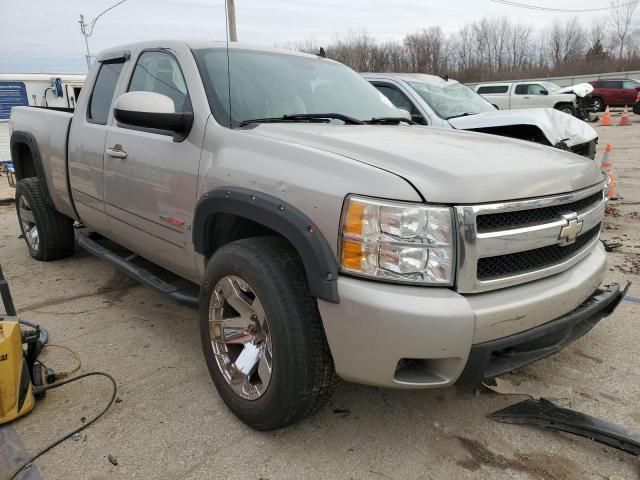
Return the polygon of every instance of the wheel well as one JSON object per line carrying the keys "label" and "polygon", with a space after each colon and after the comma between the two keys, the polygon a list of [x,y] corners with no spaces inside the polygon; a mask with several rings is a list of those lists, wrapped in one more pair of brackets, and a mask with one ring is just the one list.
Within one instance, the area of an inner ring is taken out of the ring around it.
{"label": "wheel well", "polygon": [[304,266],[311,294],[315,297],[335,303],[339,303],[337,283],[338,275],[338,266],[335,254],[324,236],[311,219],[295,207],[274,196],[261,192],[241,187],[230,186],[217,188],[204,194],[198,202],[193,221],[193,243],[195,251],[207,257],[223,245],[231,241],[243,238],[268,235],[277,235],[287,240],[298,254]]}
{"label": "wheel well", "polygon": [[237,215],[225,213],[217,213],[208,219],[207,224],[208,233],[207,238],[211,239],[207,247],[207,259],[211,257],[218,249],[231,242],[246,238],[264,236],[275,236],[285,238],[277,232],[261,224],[254,221]]}
{"label": "wheel well", "polygon": [[18,143],[13,146],[12,153],[12,158],[14,165],[17,181],[25,178],[38,176],[33,156],[29,146],[23,143]]}
{"label": "wheel well", "polygon": [[564,106],[569,106],[575,109],[575,106],[570,102],[559,102],[553,106],[555,109],[559,109]]}

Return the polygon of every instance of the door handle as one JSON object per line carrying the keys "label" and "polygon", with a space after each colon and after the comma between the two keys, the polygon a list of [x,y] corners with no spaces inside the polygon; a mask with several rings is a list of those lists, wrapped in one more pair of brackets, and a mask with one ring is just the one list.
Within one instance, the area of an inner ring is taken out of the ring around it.
{"label": "door handle", "polygon": [[115,146],[111,148],[107,148],[106,151],[107,155],[108,155],[114,158],[122,159],[126,159],[127,155],[127,153],[123,150],[121,145],[120,144],[116,144]]}
{"label": "door handle", "polygon": [[530,99],[530,97],[529,96],[525,96],[522,98],[526,99]]}

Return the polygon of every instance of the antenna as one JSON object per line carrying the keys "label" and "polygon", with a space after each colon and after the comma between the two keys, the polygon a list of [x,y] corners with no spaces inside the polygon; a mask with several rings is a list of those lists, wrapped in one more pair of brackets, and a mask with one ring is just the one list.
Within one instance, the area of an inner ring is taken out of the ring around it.
{"label": "antenna", "polygon": [[234,23],[233,30],[235,36],[235,5],[234,0],[225,0],[225,16],[226,38],[227,69],[228,79],[228,90],[229,112],[229,127],[232,128],[231,95],[231,89],[230,66],[229,43],[229,25],[230,21],[229,10],[229,2],[232,1],[232,6],[234,10],[233,15],[233,19]]}

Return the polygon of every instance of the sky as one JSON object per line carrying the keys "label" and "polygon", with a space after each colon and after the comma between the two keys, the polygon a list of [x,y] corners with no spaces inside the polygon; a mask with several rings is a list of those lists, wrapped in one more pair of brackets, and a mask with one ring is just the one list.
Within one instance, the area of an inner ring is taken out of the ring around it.
{"label": "sky", "polygon": [[[236,0],[238,41],[271,46],[287,44],[311,38],[321,45],[330,43],[337,35],[364,30],[377,39],[401,39],[407,34],[426,27],[439,25],[447,32],[453,32],[465,24],[486,17],[506,16],[513,20],[539,27],[547,26],[557,18],[562,20],[576,15],[572,13],[539,12],[500,5],[489,0]],[[78,22],[81,12],[89,21],[118,0],[0,0],[0,73],[23,72],[86,72],[85,47]],[[89,42],[92,55],[114,45],[143,40],[178,38],[206,38],[216,40],[225,40],[225,17],[224,0],[128,0],[99,18]],[[610,0],[519,0],[539,6],[575,9],[607,6]],[[596,14],[579,14],[580,18],[589,23],[594,15],[605,16],[607,12]]]}

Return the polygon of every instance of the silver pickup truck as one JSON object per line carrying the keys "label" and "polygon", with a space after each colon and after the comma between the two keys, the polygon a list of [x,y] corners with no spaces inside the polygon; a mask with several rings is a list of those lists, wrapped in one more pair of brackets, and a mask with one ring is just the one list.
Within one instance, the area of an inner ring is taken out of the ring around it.
{"label": "silver pickup truck", "polygon": [[[558,351],[588,331],[615,308],[623,295],[617,284],[602,286],[606,258],[599,239],[606,199],[603,176],[592,160],[552,148],[496,136],[410,125],[383,95],[350,68],[320,56],[232,44],[159,41],[122,46],[102,53],[91,70],[74,112],[27,107],[14,108],[11,118],[11,151],[18,181],[16,193],[18,219],[32,258],[48,261],[73,255],[75,243],[181,302],[199,307],[203,353],[219,395],[236,415],[253,428],[265,430],[286,426],[315,413],[329,399],[337,378],[383,387],[433,388],[488,379]],[[199,295],[192,295],[141,267],[130,251],[199,286]]]}

